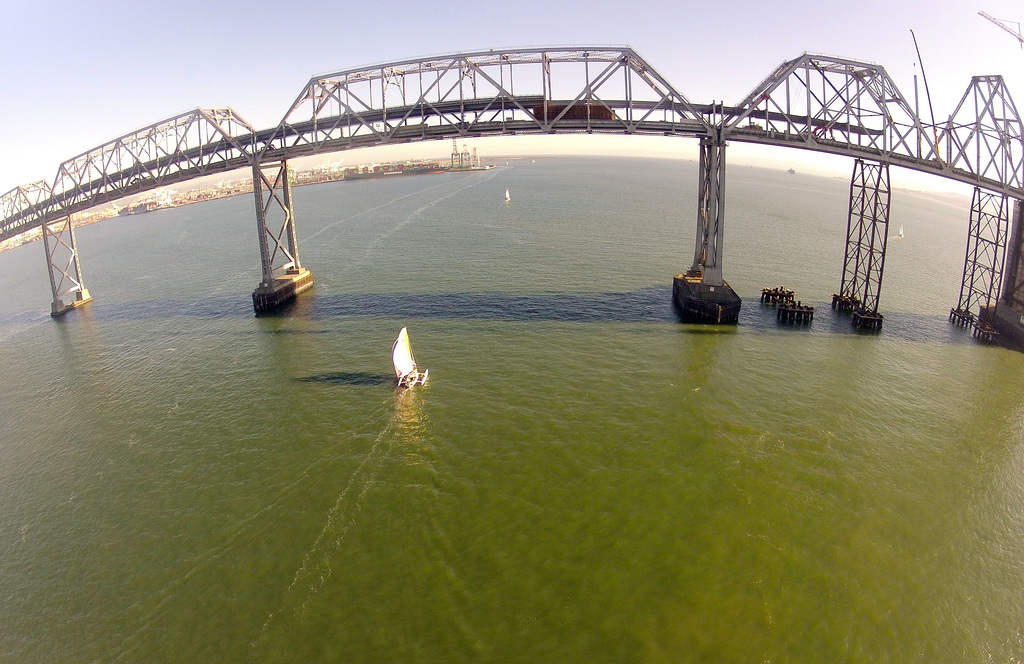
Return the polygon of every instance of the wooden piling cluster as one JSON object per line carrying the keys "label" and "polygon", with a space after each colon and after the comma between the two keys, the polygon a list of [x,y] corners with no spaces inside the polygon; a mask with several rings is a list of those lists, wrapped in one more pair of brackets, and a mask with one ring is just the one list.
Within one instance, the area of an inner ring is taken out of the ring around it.
{"label": "wooden piling cluster", "polygon": [[832,297],[832,308],[841,311],[855,311],[860,305],[860,299],[853,296],[834,293]]}
{"label": "wooden piling cluster", "polygon": [[783,286],[768,288],[763,288],[761,294],[761,302],[766,305],[777,307],[777,321],[781,323],[796,324],[810,324],[813,319],[814,307],[806,306],[795,300],[796,292]]}
{"label": "wooden piling cluster", "polygon": [[966,328],[974,325],[976,319],[973,312],[950,308],[949,320],[958,326]]}
{"label": "wooden piling cluster", "polygon": [[876,331],[880,330],[882,326],[884,318],[882,314],[870,311],[863,307],[859,298],[851,295],[846,295],[834,293],[832,299],[832,308],[842,312],[852,312],[852,323],[855,328]]}
{"label": "wooden piling cluster", "polygon": [[990,321],[985,319],[983,312],[983,317],[979,317],[969,311],[951,308],[949,316],[949,321],[962,328],[973,328],[973,336],[978,339],[985,342],[994,342],[998,340],[999,336],[999,332]]}
{"label": "wooden piling cluster", "polygon": [[973,336],[978,339],[985,342],[994,342],[999,338],[999,333],[992,325],[987,322],[979,320],[974,325]]}
{"label": "wooden piling cluster", "polygon": [[1000,335],[999,331],[995,328],[991,321],[991,314],[987,315],[985,309],[982,309],[982,316],[976,316],[973,312],[956,309],[951,308],[949,318],[950,321],[960,327],[965,328],[973,327],[973,336],[978,339],[985,342],[993,342],[997,341]]}
{"label": "wooden piling cluster", "polygon": [[852,321],[853,326],[858,329],[864,329],[877,331],[881,329],[884,318],[882,314],[877,313],[873,313],[861,308],[853,310]]}
{"label": "wooden piling cluster", "polygon": [[802,302],[798,301],[796,303],[782,304],[778,305],[777,310],[777,321],[781,323],[796,324],[809,324],[813,321],[814,307],[802,305]]}
{"label": "wooden piling cluster", "polygon": [[786,289],[784,285],[774,288],[763,288],[761,294],[761,302],[769,305],[788,304],[793,304],[795,300],[795,292],[790,289]]}

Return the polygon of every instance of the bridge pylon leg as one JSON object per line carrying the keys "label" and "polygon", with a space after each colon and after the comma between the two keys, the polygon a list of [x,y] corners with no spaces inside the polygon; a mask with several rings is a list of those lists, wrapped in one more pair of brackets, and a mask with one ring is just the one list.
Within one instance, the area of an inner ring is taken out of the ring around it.
{"label": "bridge pylon leg", "polygon": [[262,281],[252,294],[254,309],[257,314],[272,312],[289,303],[300,293],[312,287],[314,274],[301,266],[295,233],[291,190],[287,160],[253,164],[253,183],[262,268]]}
{"label": "bridge pylon leg", "polygon": [[956,307],[950,310],[950,321],[965,327],[973,327],[975,335],[987,339],[995,338],[994,322],[1006,252],[1010,207],[1008,195],[982,191],[978,186],[974,191],[960,296]]}
{"label": "bridge pylon leg", "polygon": [[724,280],[722,270],[725,199],[725,143],[719,136],[702,138],[700,145],[698,192],[697,230],[693,264],[687,272],[674,278],[673,287],[674,299],[682,318],[687,322],[722,323],[737,323],[741,300]]}
{"label": "bridge pylon leg", "polygon": [[890,185],[888,165],[880,163],[867,163],[860,159],[856,159],[851,180],[849,213],[844,263],[840,292],[833,295],[833,307],[843,311],[852,311],[854,326],[874,330],[881,329],[883,317],[878,311],[888,233],[890,200]]}
{"label": "bridge pylon leg", "polygon": [[53,300],[51,306],[51,316],[57,317],[70,310],[88,302],[92,299],[84,285],[71,217],[69,216],[57,221],[42,224],[43,245],[47,256],[48,270]]}
{"label": "bridge pylon leg", "polygon": [[711,138],[701,139],[700,148],[698,191],[697,233],[694,261],[690,271],[701,271],[703,284],[711,286],[721,286],[724,282],[722,274],[722,264],[725,197],[724,183],[725,177],[725,143]]}

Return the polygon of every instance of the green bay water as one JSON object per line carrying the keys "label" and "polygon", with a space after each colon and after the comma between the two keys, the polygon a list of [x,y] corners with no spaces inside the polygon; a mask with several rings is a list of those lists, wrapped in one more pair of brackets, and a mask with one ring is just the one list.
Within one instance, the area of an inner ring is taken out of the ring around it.
{"label": "green bay water", "polygon": [[[892,224],[903,224],[907,237],[890,240],[880,307],[886,318],[881,334],[858,334],[828,306],[841,277],[849,181],[732,165],[728,174],[725,275],[744,301],[738,327],[681,325],[671,307],[671,278],[692,263],[697,165],[687,161],[593,158],[502,160],[490,171],[334,183],[294,189],[301,259],[315,273],[316,287],[282,315],[254,318],[249,294],[261,278],[252,197],[245,196],[101,222],[76,232],[92,304],[52,321],[43,249],[37,242],[0,255],[0,662],[391,662],[1020,661],[1024,646],[1024,354],[981,344],[946,320],[958,296],[970,201],[898,190],[892,196]],[[760,288],[781,283],[818,308],[811,327],[781,327],[758,301]],[[431,371],[428,387],[394,390],[390,344],[407,325],[418,360]]]}

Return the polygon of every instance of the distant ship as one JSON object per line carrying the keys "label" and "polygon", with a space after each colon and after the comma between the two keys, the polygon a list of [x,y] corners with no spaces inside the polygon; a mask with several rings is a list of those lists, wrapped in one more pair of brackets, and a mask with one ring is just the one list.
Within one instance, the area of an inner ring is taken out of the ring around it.
{"label": "distant ship", "polygon": [[344,180],[364,179],[391,176],[442,173],[448,171],[449,167],[433,162],[421,163],[388,164],[378,165],[345,171]]}
{"label": "distant ship", "polygon": [[787,172],[788,174],[793,175],[796,173],[794,169],[790,168]]}
{"label": "distant ship", "polygon": [[160,207],[159,202],[150,200],[150,201],[139,202],[125,206],[118,211],[118,215],[121,216],[143,213],[156,209]]}

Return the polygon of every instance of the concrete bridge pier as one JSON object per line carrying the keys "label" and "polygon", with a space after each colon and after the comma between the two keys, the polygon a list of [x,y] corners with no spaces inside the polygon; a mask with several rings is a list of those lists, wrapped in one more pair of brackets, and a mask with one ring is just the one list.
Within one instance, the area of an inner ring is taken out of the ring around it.
{"label": "concrete bridge pier", "polygon": [[51,306],[51,316],[56,317],[72,309],[85,304],[92,299],[84,285],[71,217],[67,216],[59,221],[42,225],[43,244],[47,257],[48,271],[53,299]]}
{"label": "concrete bridge pier", "polygon": [[832,308],[852,312],[852,320],[855,327],[865,329],[877,330],[882,327],[883,317],[878,310],[889,224],[890,186],[888,165],[881,163],[867,163],[860,159],[856,159],[851,180],[847,236],[840,292],[833,295]]}
{"label": "concrete bridge pier", "polygon": [[737,322],[742,301],[724,280],[722,269],[725,196],[725,143],[719,132],[717,136],[701,138],[699,164],[697,230],[693,265],[685,274],[677,275],[673,282],[673,296],[683,321],[732,325]]}
{"label": "concrete bridge pier", "polygon": [[312,287],[314,274],[301,266],[295,233],[290,181],[287,159],[275,162],[253,164],[253,189],[255,198],[262,268],[262,281],[252,294],[254,309],[257,315],[272,312],[288,304],[300,293]]}
{"label": "concrete bridge pier", "polygon": [[1009,236],[1000,295],[997,301],[997,306],[982,309],[981,318],[990,321],[995,330],[1008,341],[1018,346],[1024,347],[1024,201],[1011,198],[1013,206],[1012,220],[1009,226]]}

